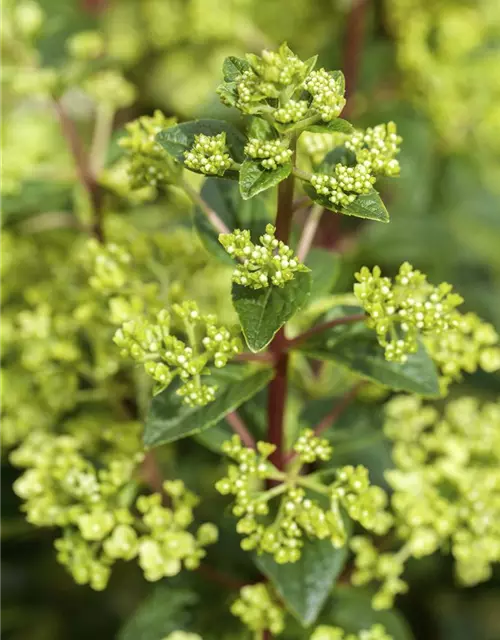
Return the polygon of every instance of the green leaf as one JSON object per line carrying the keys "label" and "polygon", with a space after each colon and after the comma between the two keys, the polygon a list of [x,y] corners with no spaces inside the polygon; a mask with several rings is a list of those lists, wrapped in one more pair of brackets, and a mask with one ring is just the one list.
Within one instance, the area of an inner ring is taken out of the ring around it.
{"label": "green leaf", "polygon": [[341,213],[358,217],[387,223],[390,220],[388,212],[381,198],[377,191],[374,188],[372,191],[366,194],[359,195],[352,203],[345,207],[340,208]]}
{"label": "green leaf", "polygon": [[[224,121],[209,119],[202,119],[188,122],[165,129],[158,133],[156,137],[159,144],[171,155],[182,164],[184,164],[184,152],[188,151],[193,147],[196,135],[203,134],[210,136],[214,136],[222,132],[226,132],[226,141],[232,158],[239,163],[243,162],[244,158],[244,148],[246,140],[242,133],[232,125]],[[225,177],[238,178],[238,172],[236,171],[226,171]]]}
{"label": "green leaf", "polygon": [[263,119],[259,117],[252,117],[250,123],[248,130],[248,138],[256,138],[262,141],[274,140],[278,137],[277,133],[275,129],[270,123]]}
{"label": "green leaf", "polygon": [[311,184],[304,182],[304,189],[311,200],[332,211],[346,215],[382,222],[389,222],[390,218],[387,210],[375,188],[368,193],[357,196],[356,200],[347,206],[334,205],[325,195],[318,194]]}
{"label": "green leaf", "polygon": [[[385,361],[383,348],[378,344],[375,332],[367,328],[363,321],[333,327],[313,336],[298,346],[300,350],[315,358],[334,361],[361,376],[395,390],[414,393],[429,397],[439,397],[439,385],[438,374],[434,363],[421,343],[417,352],[410,355],[404,364]],[[342,315],[362,313],[362,309],[358,307],[338,307],[321,319],[326,322]]]}
{"label": "green leaf", "polygon": [[354,152],[342,145],[334,148],[325,155],[318,167],[318,171],[322,173],[331,173],[333,170],[336,164],[341,164],[352,167],[355,166],[357,161]]}
{"label": "green leaf", "polygon": [[[264,199],[260,196],[244,201],[241,196],[238,187],[234,181],[217,178],[207,178],[202,187],[201,195],[210,208],[214,210],[230,230],[237,228],[250,230],[253,242],[257,242],[259,237],[265,233],[265,227],[271,220]],[[202,242],[207,250],[224,263],[234,266],[234,261],[223,248],[218,239],[218,234],[200,207],[195,207],[193,218],[194,225]]]}
{"label": "green leaf", "polygon": [[305,540],[300,559],[295,563],[277,564],[270,555],[257,556],[255,560],[258,567],[269,579],[284,602],[288,610],[306,627],[314,623],[330,593],[332,588],[344,565],[348,555],[347,545],[338,550],[327,540]]}
{"label": "green leaf", "polygon": [[337,118],[327,123],[326,122],[314,124],[306,127],[305,130],[310,132],[319,133],[338,133],[349,134],[353,133],[354,129],[353,125],[349,122],[341,118]]}
{"label": "green leaf", "polygon": [[311,277],[310,272],[296,272],[293,280],[288,282],[282,287],[271,285],[269,287],[257,290],[233,283],[232,292],[233,304],[238,314],[244,336],[250,349],[254,352],[258,352],[266,347],[280,328],[304,305],[309,295],[311,283]]}
{"label": "green leaf", "polygon": [[340,586],[335,588],[332,596],[320,617],[319,624],[338,626],[342,628],[348,633],[358,633],[362,630],[368,629],[374,624],[379,623],[383,625],[393,640],[413,640],[413,636],[409,627],[402,615],[396,610],[376,611],[372,609],[371,602],[372,593],[367,589]]}
{"label": "green leaf", "polygon": [[160,640],[174,631],[184,627],[190,623],[192,616],[189,609],[198,602],[197,596],[191,591],[159,585],[153,591],[139,606],[130,618],[120,630],[117,636],[118,640]]}
{"label": "green leaf", "polygon": [[239,58],[234,56],[230,56],[224,59],[223,66],[223,77],[226,82],[232,82],[239,78],[239,76],[250,68],[249,62],[245,59]]}
{"label": "green leaf", "polygon": [[203,431],[215,425],[229,413],[233,411],[267,385],[273,375],[273,370],[252,365],[227,365],[226,367],[213,373],[209,380],[218,386],[215,400],[203,407],[190,407],[183,403],[181,397],[175,393],[177,385],[173,384],[163,392],[152,399],[150,410],[145,423],[144,442],[146,446],[150,447],[174,441]]}
{"label": "green leaf", "polygon": [[239,182],[241,195],[245,200],[253,197],[259,193],[276,185],[288,177],[292,169],[292,163],[287,163],[274,170],[268,170],[263,168],[260,162],[246,159],[243,163],[240,170]]}
{"label": "green leaf", "polygon": [[314,247],[309,252],[306,260],[306,264],[311,270],[312,277],[311,292],[311,298],[312,298],[330,293],[340,274],[341,259],[339,254],[328,250]]}

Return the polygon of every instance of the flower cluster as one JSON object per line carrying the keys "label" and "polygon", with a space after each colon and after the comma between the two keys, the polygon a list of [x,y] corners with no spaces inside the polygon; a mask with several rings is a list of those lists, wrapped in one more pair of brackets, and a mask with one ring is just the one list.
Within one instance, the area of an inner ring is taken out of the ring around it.
{"label": "flower cluster", "polygon": [[442,283],[436,287],[428,283],[426,276],[406,262],[401,266],[393,284],[389,278],[381,276],[381,269],[377,266],[371,271],[365,266],[355,276],[358,281],[354,286],[354,293],[369,316],[368,325],[376,330],[379,343],[384,347],[386,360],[404,363],[409,355],[417,351],[419,335],[434,336],[443,334],[458,327],[460,315],[455,308],[464,301],[458,294],[452,292],[452,287],[447,283]]}
{"label": "flower cluster", "polygon": [[395,122],[388,122],[390,123],[377,125],[373,128],[369,128],[362,132],[357,132],[348,137],[345,142],[346,148],[355,153],[357,161],[361,164],[373,175],[381,175],[390,177],[399,175],[400,169],[396,156],[399,152],[402,139],[397,133]]}
{"label": "flower cluster", "polygon": [[245,59],[233,59],[225,73],[225,83],[219,87],[218,92],[223,102],[228,105],[235,106],[244,113],[253,114],[261,114],[274,119],[277,129],[282,131],[284,125],[293,125],[309,118],[312,123],[319,121],[328,122],[339,116],[346,102],[344,95],[345,85],[343,74],[339,71],[329,73],[324,69],[313,70],[316,63],[316,57],[303,62],[286,45],[282,44],[278,51],[264,51],[260,57],[249,53]]}
{"label": "flower cluster", "polygon": [[386,473],[387,479],[394,491],[392,504],[396,517],[398,535],[407,541],[411,554],[416,557],[428,555],[438,548],[451,548],[460,581],[469,585],[484,581],[491,575],[491,564],[500,561],[500,442],[500,402],[480,405],[477,399],[465,397],[448,403],[442,418],[434,409],[423,406],[419,398],[403,396],[388,402],[385,434],[395,442],[393,458],[397,468]]}
{"label": "flower cluster", "polygon": [[[156,382],[155,393],[164,390],[177,375],[180,379],[181,383],[176,392],[190,406],[204,406],[214,399],[217,387],[201,383],[201,375],[209,373],[207,366],[211,361],[217,369],[225,366],[230,358],[241,351],[241,343],[239,339],[232,336],[228,329],[217,324],[214,315],[202,315],[194,301],[172,305],[173,316],[164,309],[157,314],[154,322],[143,318],[128,321],[115,333],[114,342],[120,347],[122,356],[131,356],[135,361],[143,363],[146,371]],[[187,343],[171,333],[172,329],[177,330],[176,322],[181,325],[182,331],[187,337]],[[200,341],[200,333],[204,334]]]}
{"label": "flower cluster", "polygon": [[14,490],[25,502],[23,507],[30,523],[42,527],[57,526],[63,528],[63,536],[55,542],[59,561],[66,566],[78,584],[88,584],[97,591],[105,588],[114,562],[119,559],[130,560],[137,557],[146,579],[153,581],[179,573],[183,564],[188,568],[196,568],[205,553],[203,547],[217,540],[217,527],[208,523],[201,525],[195,536],[187,531],[193,520],[193,509],[198,499],[186,489],[181,481],[164,482],[164,490],[173,503],[171,508],[162,506],[162,495],[156,494],[136,498],[137,483],[133,473],[144,455],[113,451],[103,458],[103,465],[98,469],[90,462],[84,441],[72,435],[53,435],[34,431],[10,457],[14,465],[27,468],[14,485]]}
{"label": "flower cluster", "polygon": [[262,583],[247,585],[240,590],[238,599],[232,605],[230,610],[232,614],[240,618],[243,623],[251,630],[256,632],[260,632],[268,630],[274,635],[280,634],[284,629],[284,610],[276,601],[273,597],[268,586]]}
{"label": "flower cluster", "polygon": [[326,197],[332,204],[340,206],[347,206],[356,200],[357,196],[371,191],[375,182],[375,178],[370,173],[364,164],[358,164],[353,167],[349,167],[338,162],[333,169],[334,175],[322,174],[313,174],[310,179],[310,183],[318,194]]}
{"label": "flower cluster", "polygon": [[108,293],[121,290],[128,281],[129,271],[129,266],[132,260],[132,256],[125,248],[114,243],[110,243],[103,245],[94,239],[90,239],[86,247],[87,253],[86,258],[88,257],[93,263],[93,272],[89,280],[89,285],[93,288],[104,293]]}
{"label": "flower cluster", "polygon": [[265,234],[260,237],[261,244],[257,245],[252,242],[249,231],[236,229],[232,234],[219,234],[219,240],[229,255],[241,261],[233,273],[233,282],[256,289],[266,288],[271,284],[282,287],[286,282],[293,280],[295,272],[309,271],[298,259],[287,245],[275,238],[275,228],[271,225],[267,225]]}
{"label": "flower cluster", "polygon": [[174,125],[175,119],[165,117],[161,111],[156,110],[153,116],[142,116],[130,122],[126,126],[127,135],[118,140],[120,146],[128,151],[127,171],[132,189],[140,189],[146,187],[160,188],[174,182],[180,171],[180,165],[161,146],[156,140],[156,135],[161,131]]}
{"label": "flower cluster", "polygon": [[322,120],[328,122],[339,116],[346,102],[344,95],[345,89],[343,75],[339,72],[336,74],[330,73],[322,68],[311,72],[304,84],[304,88],[308,91],[312,98],[311,108],[316,112],[320,114]]}
{"label": "flower cluster", "polygon": [[386,472],[386,478],[393,491],[391,505],[394,518],[394,533],[403,543],[397,552],[381,553],[365,536],[351,539],[351,547],[356,556],[353,583],[361,586],[375,580],[380,586],[372,601],[373,607],[379,609],[392,607],[395,596],[407,590],[407,584],[401,579],[408,557],[421,558],[440,550],[453,554],[458,578],[464,585],[474,585],[490,578],[493,564],[500,562],[500,448],[500,402],[480,404],[477,399],[465,397],[449,402],[442,415],[432,406],[424,405],[418,396],[398,396],[387,403],[384,432],[394,443],[392,456],[395,468]]}
{"label": "flower cluster", "polygon": [[195,633],[187,632],[180,630],[176,630],[168,635],[162,640],[203,640],[202,637]]}
{"label": "flower cluster", "polygon": [[410,553],[405,546],[401,548],[402,553],[381,553],[374,545],[370,539],[364,536],[356,536],[350,540],[350,547],[355,555],[355,570],[352,576],[353,585],[360,586],[375,581],[379,583],[379,589],[372,598],[372,607],[376,610],[391,608],[397,595],[404,593],[408,590],[408,586],[401,578],[404,568],[404,563]]}
{"label": "flower cluster", "polygon": [[274,111],[274,119],[279,123],[284,124],[295,123],[305,118],[306,115],[309,110],[309,106],[307,100],[295,100],[291,99],[284,105]]}
{"label": "flower cluster", "polygon": [[[264,50],[261,57],[252,54],[248,54],[244,63],[245,68],[234,81],[235,87],[235,106],[245,113],[257,113],[265,106],[265,102],[269,99],[278,99],[282,91],[300,86],[308,71],[308,66],[295,55],[284,43],[277,52]],[[224,93],[220,88],[219,92],[223,97]]]}
{"label": "flower cluster", "polygon": [[[272,554],[276,562],[280,564],[295,562],[300,558],[304,535],[321,539],[329,539],[335,547],[344,546],[347,536],[341,508],[345,509],[349,516],[366,528],[383,534],[391,524],[391,520],[385,509],[387,499],[383,489],[369,485],[367,470],[363,467],[346,466],[338,470],[336,480],[329,486],[318,483],[311,477],[299,475],[297,468],[286,474],[277,471],[267,458],[275,450],[271,444],[258,442],[257,451],[243,447],[239,438],[235,435],[232,440],[224,444],[223,451],[235,460],[239,465],[230,465],[227,476],[216,484],[217,490],[224,495],[232,494],[236,497],[232,511],[239,519],[237,531],[246,536],[241,543],[242,549]],[[304,430],[294,448],[305,461],[326,460],[331,452],[325,442],[314,436],[310,430]],[[265,518],[270,512],[269,502],[276,496],[282,496],[275,520],[270,524],[265,524]],[[323,497],[330,504],[326,510],[316,498],[308,497],[310,489]],[[265,491],[262,486],[263,480],[281,480],[277,486]]]}
{"label": "flower cluster", "polygon": [[323,625],[318,626],[314,631],[309,640],[392,640],[392,636],[388,634],[385,628],[382,624],[374,624],[368,629],[364,629],[356,633],[350,633],[346,634],[344,630],[338,627]]}
{"label": "flower cluster", "polygon": [[192,170],[207,175],[212,175],[223,176],[226,171],[234,164],[228,151],[225,131],[213,136],[209,136],[201,134],[195,136],[195,142],[192,148],[188,151],[184,152],[185,161],[185,165]]}
{"label": "flower cluster", "polygon": [[498,334],[492,325],[483,321],[473,312],[464,314],[458,314],[457,325],[445,332],[427,337],[423,340],[429,352],[439,368],[441,374],[440,383],[444,393],[450,383],[461,379],[461,372],[473,373],[479,368],[487,372],[492,372],[500,370],[500,342]]}
{"label": "flower cluster", "polygon": [[271,141],[262,141],[251,137],[245,147],[245,154],[253,159],[258,159],[263,168],[269,170],[275,170],[280,166],[288,163],[292,157],[293,151],[287,147],[285,143],[279,140]]}
{"label": "flower cluster", "polygon": [[332,449],[327,440],[317,437],[312,429],[304,429],[295,443],[293,449],[298,455],[301,462],[310,464],[316,462],[317,460],[328,461],[331,457],[332,453]]}

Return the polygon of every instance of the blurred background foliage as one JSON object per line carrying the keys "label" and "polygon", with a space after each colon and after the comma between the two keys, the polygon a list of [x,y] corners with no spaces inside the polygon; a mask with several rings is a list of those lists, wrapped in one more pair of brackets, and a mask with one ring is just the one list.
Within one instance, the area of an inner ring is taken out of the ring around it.
{"label": "blurred background foliage", "polygon": [[[67,63],[66,40],[77,32],[97,28],[105,37],[107,53],[136,91],[128,107],[118,110],[106,167],[112,167],[121,154],[116,144],[126,121],[158,108],[180,120],[219,115],[224,110],[215,93],[223,57],[272,47],[284,40],[303,58],[318,53],[322,67],[343,69],[347,78],[349,119],[363,127],[394,119],[403,138],[400,178],[383,187],[392,222],[384,226],[326,214],[315,243],[341,255],[335,280],[326,283],[333,292],[349,291],[356,267],[378,263],[392,274],[403,260],[409,260],[435,283],[447,279],[465,297],[467,307],[500,328],[500,2],[494,0],[143,0],[41,0],[46,19],[37,45],[39,58],[47,68],[58,68]],[[88,223],[89,211],[51,105],[22,88],[32,80],[29,75],[11,80],[23,63],[6,25],[1,32],[4,74],[2,126],[3,291],[6,376],[4,383],[4,451],[2,467],[2,529],[3,635],[14,640],[108,639],[116,636],[128,640],[157,640],[190,617],[208,638],[219,638],[216,625],[223,624],[231,591],[213,587],[204,577],[180,576],[159,587],[145,583],[136,566],[120,566],[104,594],[74,584],[54,557],[51,532],[33,528],[23,520],[11,486],[18,472],[7,463],[7,452],[35,423],[56,421],[76,406],[77,371],[68,352],[73,326],[62,323],[59,338],[65,357],[46,356],[27,317],[20,333],[16,318],[28,308],[33,315],[31,324],[40,322],[41,306],[57,298],[59,317],[86,303],[85,272],[74,258],[80,243],[79,225]],[[174,299],[187,292],[224,317],[232,317],[227,294],[228,273],[205,253],[189,227],[189,203],[176,191],[144,201],[123,198],[114,190],[105,202],[112,239],[129,242],[140,263],[152,245],[160,268]],[[433,557],[410,566],[412,589],[399,603],[417,639],[456,640],[497,640],[500,636],[500,576],[474,589],[457,590],[447,558]],[[219,457],[190,442],[181,442],[163,459],[164,466],[201,493],[221,472]],[[102,309],[93,309],[90,330],[93,342],[92,379],[106,382],[106,393],[127,396],[127,381],[118,377],[119,364]],[[229,517],[219,545],[210,553],[211,564],[251,579],[256,573],[239,547]],[[378,482],[390,459],[386,441],[367,438],[364,449],[338,448],[343,462],[364,462]],[[84,138],[91,138],[94,105],[83,90],[72,89],[64,99]],[[351,420],[361,436],[381,419],[371,405],[359,402],[344,416],[337,435],[342,443],[342,426]],[[464,380],[467,392],[484,396],[500,390],[500,377],[477,374]],[[317,401],[290,422],[324,416],[334,378],[329,378]],[[224,504],[212,494],[204,496],[199,517],[207,517]],[[258,434],[262,418],[256,406],[243,408]],[[202,620],[196,603],[213,601],[211,621]],[[6,24],[17,0],[5,0],[3,10]],[[163,603],[159,617],[157,608],[147,609],[147,599]],[[295,384],[309,391],[297,368]],[[301,406],[292,395],[290,415]],[[145,598],[146,605],[125,622]]]}

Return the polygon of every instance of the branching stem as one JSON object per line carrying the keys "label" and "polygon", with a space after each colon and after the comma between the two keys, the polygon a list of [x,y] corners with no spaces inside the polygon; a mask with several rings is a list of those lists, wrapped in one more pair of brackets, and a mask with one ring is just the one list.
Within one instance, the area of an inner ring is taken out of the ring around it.
{"label": "branching stem", "polygon": [[74,123],[66,112],[60,100],[55,99],[54,102],[54,107],[60,122],[62,132],[66,140],[69,149],[73,158],[79,181],[87,192],[91,205],[93,216],[93,221],[91,229],[92,234],[100,243],[104,242],[103,216],[102,205],[102,190],[95,177],[92,171],[88,157]]}
{"label": "branching stem", "polygon": [[184,180],[179,184],[191,200],[195,206],[199,206],[215,229],[220,233],[226,234],[231,232],[231,231],[214,210],[209,207],[209,206],[196,190]]}

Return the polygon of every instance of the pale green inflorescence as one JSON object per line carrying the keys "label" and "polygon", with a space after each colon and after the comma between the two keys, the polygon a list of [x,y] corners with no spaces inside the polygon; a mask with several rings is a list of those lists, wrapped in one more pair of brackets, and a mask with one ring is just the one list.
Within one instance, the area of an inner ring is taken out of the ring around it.
{"label": "pale green inflorescence", "polygon": [[[300,557],[305,536],[322,539],[329,539],[335,547],[344,546],[347,537],[346,528],[341,512],[342,507],[352,519],[358,522],[365,528],[383,534],[391,524],[391,518],[385,510],[387,498],[383,490],[369,484],[367,468],[347,466],[337,470],[336,479],[329,487],[315,482],[311,486],[311,478],[299,476],[297,469],[288,476],[277,471],[267,459],[275,449],[272,445],[262,442],[257,443],[257,451],[243,447],[237,435],[223,445],[223,451],[238,463],[230,466],[226,477],[217,482],[216,487],[221,494],[236,496],[232,511],[239,519],[237,531],[246,536],[241,543],[242,549],[272,554],[277,563],[296,562]],[[331,449],[326,441],[315,436],[311,430],[304,430],[294,446],[300,465],[328,459],[331,454]],[[275,496],[281,496],[280,506],[276,517],[271,524],[263,524],[270,511],[269,503]],[[310,489],[327,497],[329,506],[325,508],[306,492]],[[262,483],[269,479],[283,481],[280,485],[266,491]]]}
{"label": "pale green inflorescence", "polygon": [[165,637],[161,640],[203,640],[201,636],[195,633],[187,632],[180,630],[176,630]]}
{"label": "pale green inflorescence", "polygon": [[236,616],[251,630],[257,632],[268,630],[274,635],[278,635],[284,630],[285,624],[285,614],[283,609],[276,601],[271,594],[270,589],[266,584],[259,583],[245,586],[240,590],[238,599],[231,606],[231,613]]}
{"label": "pale green inflorescence", "polygon": [[281,287],[287,282],[293,280],[295,273],[309,271],[307,267],[301,263],[288,246],[275,238],[275,228],[271,225],[267,225],[265,234],[260,239],[261,245],[253,244],[249,231],[236,229],[232,234],[219,234],[219,240],[229,255],[241,261],[233,273],[233,282],[255,289],[266,288],[272,284]]}
{"label": "pale green inflorescence", "polygon": [[233,164],[226,142],[226,135],[224,131],[214,136],[208,136],[204,134],[195,135],[195,143],[189,151],[184,152],[185,164],[188,168],[206,175],[213,175],[222,176]]}
{"label": "pale green inflorescence", "polygon": [[390,123],[378,125],[373,128],[369,128],[362,132],[356,132],[348,137],[344,145],[351,151],[355,153],[357,161],[367,168],[373,175],[382,175],[390,177],[399,175],[400,171],[400,166],[396,157],[399,152],[400,146],[402,139],[397,133],[395,122],[388,122]]}
{"label": "pale green inflorescence", "polygon": [[127,171],[132,189],[140,189],[145,187],[164,188],[168,185],[175,182],[179,175],[181,167],[162,147],[155,138],[159,132],[174,125],[175,118],[166,118],[162,111],[156,110],[153,116],[142,116],[126,124],[127,135],[119,139],[119,145],[127,151]]}
{"label": "pale green inflorescence", "polygon": [[375,179],[364,165],[359,164],[354,167],[348,167],[338,162],[333,169],[334,175],[324,174],[313,174],[310,179],[310,183],[318,194],[327,197],[330,202],[335,205],[347,206],[356,200],[359,195],[370,192],[375,182]]}
{"label": "pale green inflorescence", "polygon": [[[395,123],[391,122],[361,131],[357,131],[351,134],[342,134],[331,137],[330,144],[334,148],[336,138],[340,138],[347,150],[354,154],[352,165],[340,163],[335,164],[332,170],[334,174],[314,173],[309,181],[319,195],[326,197],[333,205],[347,206],[356,200],[359,195],[368,193],[372,190],[378,176],[393,177],[399,175],[400,167],[396,158],[402,139],[397,135]],[[315,139],[324,134],[308,134],[306,141],[306,152],[312,155],[318,154]],[[328,151],[328,137],[320,147]]]}
{"label": "pale green inflorescence", "polygon": [[[29,522],[40,527],[60,527],[63,531],[62,537],[56,540],[57,558],[68,570],[78,584],[89,584],[93,589],[101,590],[105,588],[109,579],[112,565],[119,559],[130,560],[137,558],[147,580],[155,581],[179,573],[183,565],[190,570],[196,568],[205,554],[204,547],[217,540],[217,528],[209,523],[202,524],[195,535],[187,531],[193,520],[193,508],[199,500],[178,481],[164,482],[163,489],[171,501],[171,507],[162,506],[163,496],[157,493],[137,496],[138,485],[135,475],[137,466],[143,458],[143,453],[130,453],[128,449],[114,450],[104,456],[98,469],[89,461],[89,445],[84,436],[54,435],[34,431],[28,436],[20,447],[10,455],[13,464],[27,469],[14,484],[14,491],[25,501],[23,507]],[[136,441],[134,451],[140,449]]]}
{"label": "pale green inflorescence", "polygon": [[[173,316],[165,309],[161,310],[153,321],[144,318],[128,321],[115,333],[114,341],[120,348],[123,356],[130,356],[137,362],[143,363],[145,370],[156,382],[155,393],[162,391],[178,376],[182,384],[176,391],[189,406],[203,406],[215,399],[217,386],[202,383],[202,376],[210,373],[208,366],[211,362],[217,369],[225,366],[229,360],[241,351],[241,341],[232,335],[226,327],[218,325],[215,316],[201,314],[195,302],[185,302],[172,305]],[[171,332],[180,328],[185,335],[187,341],[182,340]]]}
{"label": "pale green inflorescence", "polygon": [[347,633],[342,629],[335,626],[321,625],[316,628],[310,638],[310,640],[392,640],[392,636],[388,634],[385,628],[382,624],[373,624],[370,628],[361,630],[357,633]]}
{"label": "pale green inflorescence", "polygon": [[385,435],[394,441],[393,458],[396,468],[386,472],[386,477],[394,492],[391,501],[396,535],[405,543],[396,553],[380,553],[369,539],[357,537],[351,541],[351,546],[356,555],[356,570],[353,576],[354,584],[365,584],[373,580],[382,584],[372,603],[377,608],[391,607],[396,594],[406,591],[407,585],[401,578],[408,557],[422,558],[440,549],[453,554],[458,580],[465,585],[474,585],[490,578],[493,564],[500,561],[500,402],[480,404],[477,399],[465,397],[450,402],[441,416],[434,407],[423,405],[421,399],[415,396],[398,396],[386,405]]}
{"label": "pale green inflorescence", "polygon": [[393,284],[389,278],[381,276],[381,270],[377,266],[371,271],[365,266],[355,276],[358,281],[354,286],[354,293],[369,316],[368,325],[375,329],[380,344],[384,347],[386,360],[405,363],[409,354],[417,352],[419,335],[438,335],[458,326],[459,315],[455,308],[463,302],[462,297],[452,291],[452,286],[447,283],[443,283],[436,287],[428,283],[426,276],[406,262],[401,265]]}
{"label": "pale green inflorescence", "polygon": [[262,141],[251,137],[245,147],[245,154],[253,159],[259,160],[263,168],[269,170],[274,170],[283,165],[289,163],[293,154],[292,150],[288,148],[284,142],[280,140],[266,141]]}
{"label": "pale green inflorescence", "polygon": [[446,391],[450,382],[461,379],[461,370],[472,374],[479,367],[489,372],[500,369],[500,356],[499,337],[492,325],[481,321],[474,313],[462,314],[456,309],[463,301],[462,297],[452,291],[452,286],[445,282],[435,286],[429,283],[426,276],[407,263],[403,263],[393,283],[388,277],[382,277],[380,268],[376,266],[371,272],[366,266],[354,275],[358,281],[354,286],[354,293],[369,316],[368,325],[376,330],[379,342],[384,347],[386,360],[405,363],[409,354],[417,352],[419,336],[440,369],[442,392]]}
{"label": "pale green inflorescence", "polygon": [[344,96],[345,89],[343,76],[339,71],[337,76],[336,76],[322,68],[317,70],[312,71],[304,84],[304,88],[309,92],[312,98],[311,108],[320,114],[322,120],[328,122],[339,116],[346,103]]}

